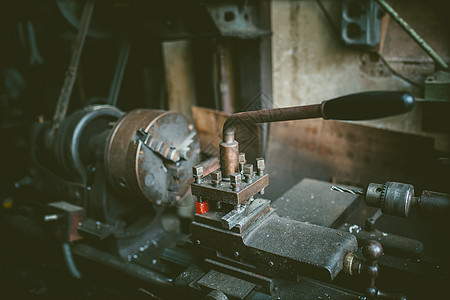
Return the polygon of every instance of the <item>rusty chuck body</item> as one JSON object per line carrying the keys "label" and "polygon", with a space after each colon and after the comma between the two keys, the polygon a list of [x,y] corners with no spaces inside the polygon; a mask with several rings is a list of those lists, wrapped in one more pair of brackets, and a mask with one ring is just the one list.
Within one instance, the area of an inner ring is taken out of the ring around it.
{"label": "rusty chuck body", "polygon": [[175,112],[143,109],[136,109],[124,115],[115,123],[108,136],[104,153],[105,168],[108,179],[112,186],[119,192],[126,195],[131,194],[157,205],[174,205],[182,200],[187,194],[191,176],[191,170],[198,162],[200,151],[200,146],[197,134],[193,124],[184,116]]}

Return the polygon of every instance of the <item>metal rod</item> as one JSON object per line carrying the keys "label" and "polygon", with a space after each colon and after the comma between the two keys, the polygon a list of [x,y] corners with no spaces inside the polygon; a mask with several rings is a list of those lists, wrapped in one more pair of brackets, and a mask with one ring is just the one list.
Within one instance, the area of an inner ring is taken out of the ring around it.
{"label": "metal rod", "polygon": [[124,74],[127,66],[128,60],[129,55],[131,47],[131,39],[126,34],[123,39],[114,75],[113,80],[111,84],[108,99],[108,104],[116,106],[120,91]]}
{"label": "metal rod", "polygon": [[249,123],[267,123],[283,121],[317,118],[323,117],[322,110],[322,104],[315,104],[313,105],[301,106],[282,108],[270,109],[237,113],[229,117],[226,121],[223,128],[223,140],[226,141],[234,140],[234,132],[237,126],[240,122]]}
{"label": "metal rod", "polygon": [[422,37],[405,21],[401,18],[397,12],[388,4],[387,4],[385,0],[376,0],[379,5],[400,25],[427,54],[443,69],[447,69],[448,65],[444,61],[434,50],[430,45],[428,45]]}
{"label": "metal rod", "polygon": [[84,6],[80,23],[80,26],[77,37],[75,41],[71,58],[67,71],[64,83],[59,96],[55,112],[53,119],[55,129],[58,125],[65,116],[67,112],[68,107],[73,88],[75,82],[80,60],[92,16],[94,8],[94,0],[88,0]]}

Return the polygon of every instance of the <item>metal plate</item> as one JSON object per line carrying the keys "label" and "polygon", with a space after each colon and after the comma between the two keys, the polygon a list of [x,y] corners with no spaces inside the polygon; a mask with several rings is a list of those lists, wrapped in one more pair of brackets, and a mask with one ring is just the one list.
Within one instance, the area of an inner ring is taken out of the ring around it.
{"label": "metal plate", "polygon": [[322,226],[335,228],[356,206],[356,201],[359,196],[346,193],[342,193],[330,190],[333,184],[308,178],[303,180],[285,193],[272,204],[272,207],[276,209],[278,215],[290,219]]}

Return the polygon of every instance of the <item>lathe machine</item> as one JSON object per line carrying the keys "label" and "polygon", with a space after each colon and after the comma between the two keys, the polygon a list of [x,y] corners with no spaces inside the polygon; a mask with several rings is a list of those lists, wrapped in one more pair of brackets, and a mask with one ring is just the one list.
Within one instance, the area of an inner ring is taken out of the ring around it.
{"label": "lathe machine", "polygon": [[[406,112],[414,106],[414,97],[404,92],[369,92],[345,96],[313,105],[237,113],[229,117],[223,127],[219,162],[202,158],[195,126],[183,116],[174,112],[139,109],[125,113],[110,105],[89,106],[73,113],[57,122],[37,121],[32,130],[32,166],[27,177],[17,184],[29,185],[35,193],[47,195],[46,201],[24,200],[4,216],[4,225],[53,245],[61,245],[67,271],[78,281],[91,280],[103,272],[113,272],[134,282],[130,285],[122,283],[121,292],[158,299],[177,297],[216,299],[386,299],[402,299],[418,296],[400,288],[405,277],[413,284],[432,282],[436,287],[425,294],[439,295],[444,292],[448,274],[445,262],[424,256],[424,245],[417,240],[376,230],[376,221],[383,213],[407,218],[411,211],[419,211],[435,217],[445,218],[449,214],[450,200],[448,194],[425,191],[417,198],[411,184],[393,182],[369,184],[366,189],[305,179],[271,204],[272,200],[264,197],[269,185],[270,172],[263,157],[248,162],[235,139],[236,128],[243,124],[274,122],[315,118],[350,120],[373,119]],[[362,225],[348,223],[347,218],[363,198],[367,206],[381,208]],[[378,276],[388,290],[378,288]],[[308,202],[317,206],[312,212]]]}

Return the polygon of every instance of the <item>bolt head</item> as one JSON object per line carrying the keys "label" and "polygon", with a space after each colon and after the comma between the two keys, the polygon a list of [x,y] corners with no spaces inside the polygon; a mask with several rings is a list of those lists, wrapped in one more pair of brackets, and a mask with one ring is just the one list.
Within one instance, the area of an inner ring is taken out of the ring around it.
{"label": "bolt head", "polygon": [[193,167],[193,176],[198,177],[202,177],[203,175],[203,167],[199,165],[197,165]]}
{"label": "bolt head", "polygon": [[231,183],[238,184],[240,184],[241,180],[241,174],[239,173],[233,173],[230,175],[230,179]]}
{"label": "bolt head", "polygon": [[265,162],[264,158],[257,158],[256,161],[256,165],[257,169],[262,171],[265,170]]}
{"label": "bolt head", "polygon": [[221,170],[215,170],[217,171],[213,171],[211,174],[211,177],[213,181],[217,181],[218,182],[222,180],[222,175]]}
{"label": "bolt head", "polygon": [[245,164],[243,170],[245,175],[252,175],[253,173],[253,164]]}
{"label": "bolt head", "polygon": [[239,153],[238,157],[239,161],[239,163],[244,163],[244,165],[246,161],[245,154],[245,153]]}

